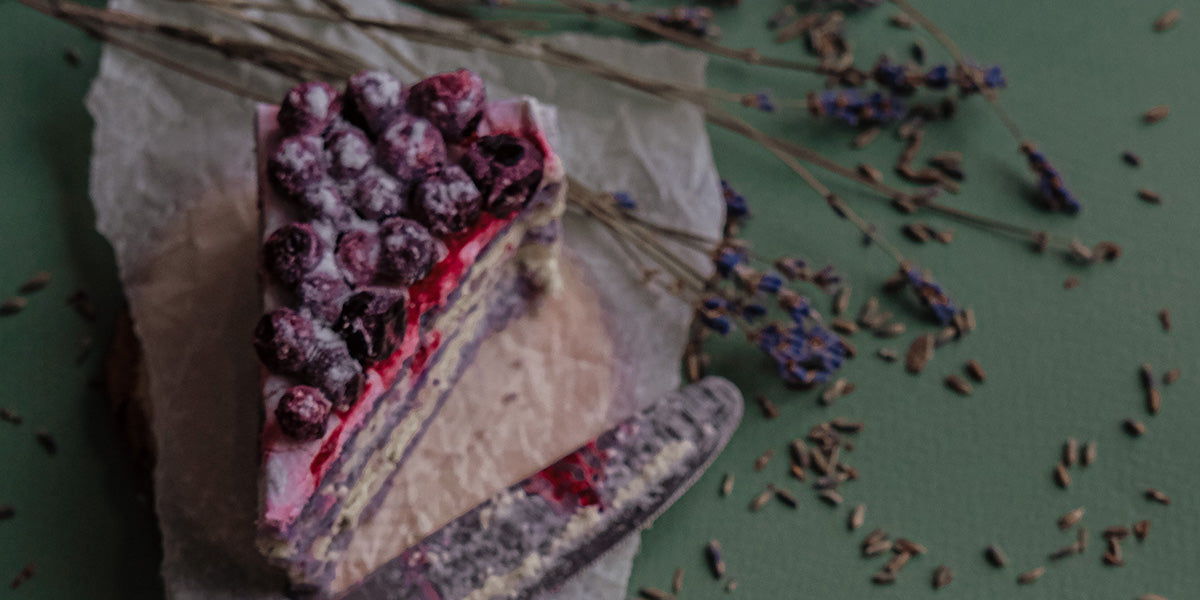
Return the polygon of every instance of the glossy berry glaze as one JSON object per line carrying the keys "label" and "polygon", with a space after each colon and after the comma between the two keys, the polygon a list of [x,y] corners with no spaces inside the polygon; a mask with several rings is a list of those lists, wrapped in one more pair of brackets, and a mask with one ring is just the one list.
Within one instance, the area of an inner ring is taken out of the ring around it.
{"label": "glossy berry glaze", "polygon": [[[507,184],[511,170],[561,178],[561,166],[540,129],[520,119],[519,101],[483,103],[482,81],[463,72],[437,75],[422,83],[415,98],[388,74],[365,71],[351,79],[345,95],[324,84],[303,84],[290,91],[281,107],[260,106],[257,115],[259,191],[262,212],[264,304],[267,311],[255,332],[255,346],[263,362],[264,422],[261,443],[264,485],[261,527],[283,533],[296,519],[350,438],[375,413],[377,401],[401,381],[416,381],[448,333],[429,328],[430,317],[443,309],[478,258],[522,213],[529,196],[486,207],[480,190]],[[530,149],[519,162],[480,170],[477,146],[498,135],[514,136]],[[447,94],[454,102],[429,102],[433,91]],[[457,163],[469,160],[477,177],[470,177]],[[511,255],[514,248],[497,248]]]}

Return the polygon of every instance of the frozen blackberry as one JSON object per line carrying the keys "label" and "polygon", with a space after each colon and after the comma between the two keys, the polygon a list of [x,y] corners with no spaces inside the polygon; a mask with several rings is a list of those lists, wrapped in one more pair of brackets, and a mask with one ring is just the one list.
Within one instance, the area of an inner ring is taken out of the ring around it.
{"label": "frozen blackberry", "polygon": [[446,161],[446,148],[440,132],[427,120],[405,113],[393,120],[381,134],[376,145],[376,152],[379,164],[391,174],[405,181],[411,181],[420,177],[426,172],[436,168]]}
{"label": "frozen blackberry", "polygon": [[301,135],[283,139],[278,148],[268,161],[268,174],[277,187],[287,196],[294,197],[300,193],[307,187],[319,181],[325,174],[326,169],[322,137]]}
{"label": "frozen blackberry", "polygon": [[330,132],[325,138],[325,146],[328,157],[329,167],[329,172],[335,179],[351,179],[359,176],[374,162],[374,152],[370,141],[361,130],[350,127],[344,127]]}
{"label": "frozen blackberry", "polygon": [[474,224],[482,209],[482,196],[472,180],[463,169],[455,165],[449,165],[429,175],[414,187],[410,201],[410,205],[413,215],[420,221],[435,235],[444,236],[461,231]]}
{"label": "frozen blackberry", "polygon": [[341,96],[335,89],[323,82],[310,82],[297,85],[287,93],[280,106],[277,119],[279,125],[286,135],[307,134],[318,134],[322,132],[334,116],[341,111]]}
{"label": "frozen blackberry", "polygon": [[313,387],[300,385],[290,388],[282,395],[275,411],[276,422],[284,434],[299,441],[313,441],[323,437],[330,414],[332,404],[321,390]]}
{"label": "frozen blackberry", "polygon": [[266,270],[276,282],[288,288],[295,288],[305,276],[318,265],[325,250],[325,244],[309,224],[303,223],[292,223],[283,226],[272,233],[264,243],[262,250],[264,266]]}
{"label": "frozen blackberry", "polygon": [[442,257],[445,251],[440,241],[434,238],[430,231],[418,222],[403,218],[393,218],[383,222],[379,234],[381,248],[380,265],[380,275],[402,286],[409,286],[427,276],[435,265]]}
{"label": "frozen blackberry", "polygon": [[342,224],[348,216],[349,210],[337,185],[334,181],[324,177],[321,181],[306,188],[299,194],[292,198],[301,219],[308,220],[326,219],[335,224]]}
{"label": "frozen blackberry", "polygon": [[401,214],[404,210],[407,188],[404,182],[377,168],[371,168],[358,179],[350,204],[357,214],[365,219],[375,221]]}
{"label": "frozen blackberry", "polygon": [[334,329],[346,342],[349,353],[365,365],[372,364],[392,354],[402,341],[405,333],[406,319],[405,292],[393,288],[375,287],[358,291],[345,302]]}
{"label": "frozen blackberry", "polygon": [[372,232],[361,229],[352,229],[340,235],[335,253],[335,260],[339,268],[349,285],[355,288],[369,284],[375,277],[379,260],[380,253],[378,237]]}
{"label": "frozen blackberry", "polygon": [[412,85],[405,105],[410,113],[423,117],[433,123],[449,142],[457,142],[472,135],[482,117],[486,96],[484,84],[477,74],[467,70],[437,74]]}
{"label": "frozen blackberry", "polygon": [[351,290],[341,276],[322,272],[309,274],[301,281],[297,293],[300,298],[301,306],[309,311],[314,317],[330,323],[336,320],[340,312],[341,302],[350,294]]}
{"label": "frozen blackberry", "polygon": [[294,375],[303,371],[307,358],[315,344],[315,334],[313,324],[307,317],[288,308],[280,308],[263,315],[255,327],[253,345],[261,361],[271,372],[287,375]]}
{"label": "frozen blackberry", "polygon": [[404,89],[400,82],[393,75],[380,71],[362,71],[350,78],[345,94],[343,114],[349,122],[375,135],[385,127],[388,122],[403,110],[404,100]]}
{"label": "frozen blackberry", "polygon": [[509,134],[500,134],[480,138],[461,159],[460,164],[476,184],[484,197],[484,208],[490,212],[503,215],[523,206],[541,180],[544,158],[543,154],[533,143]]}

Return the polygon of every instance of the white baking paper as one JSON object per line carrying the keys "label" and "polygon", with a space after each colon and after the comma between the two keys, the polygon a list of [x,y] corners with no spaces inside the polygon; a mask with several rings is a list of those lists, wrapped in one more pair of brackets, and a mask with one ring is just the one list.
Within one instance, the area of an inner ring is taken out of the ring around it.
{"label": "white baking paper", "polygon": [[[91,183],[99,230],[111,241],[145,355],[157,456],[155,489],[164,549],[163,578],[171,598],[279,598],[283,575],[266,565],[253,546],[257,491],[258,367],[248,339],[260,310],[255,276],[256,228],[251,103],[108,47],[87,101],[96,123]],[[569,174],[597,189],[630,191],[645,216],[716,238],[722,213],[719,190],[701,114],[693,108],[659,102],[587,76],[508,58],[415,46],[397,40],[395,46],[429,72],[465,67],[478,71],[489,84],[489,97],[530,94],[559,107],[560,152]],[[603,229],[582,219],[567,218],[567,241],[591,271],[601,305],[618,318],[620,345],[635,349],[635,397],[644,405],[679,385],[678,367],[688,308],[667,294],[640,284],[640,274]],[[553,37],[557,43],[640,74],[702,85],[705,58],[664,45],[643,45],[579,35]],[[561,598],[621,598],[636,543],[628,543],[564,589]],[[263,35],[226,20],[200,16],[194,7],[141,0],[113,0],[113,8],[182,19],[194,26],[213,26],[233,35]],[[399,73],[378,48],[355,32],[311,25],[313,33]],[[394,18],[425,19],[406,7],[374,0],[354,3],[355,10]],[[218,66],[211,56],[177,52],[176,59]],[[240,70],[241,81],[264,85],[260,71]],[[268,79],[266,83],[281,97],[287,83]],[[704,257],[694,255],[696,267],[704,269]]]}

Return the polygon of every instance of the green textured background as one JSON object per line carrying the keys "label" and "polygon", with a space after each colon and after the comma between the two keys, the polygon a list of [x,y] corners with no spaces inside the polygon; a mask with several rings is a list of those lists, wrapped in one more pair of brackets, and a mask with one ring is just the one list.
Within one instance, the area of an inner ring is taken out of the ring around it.
{"label": "green textured background", "polygon": [[[923,376],[913,377],[871,356],[880,345],[903,349],[912,335],[886,343],[858,334],[860,357],[843,370],[860,388],[828,409],[777,384],[757,354],[733,339],[714,345],[714,371],[734,378],[749,398],[765,392],[782,407],[779,420],[766,421],[751,401],[736,437],[698,485],[646,532],[630,585],[668,587],[674,567],[685,567],[685,599],[729,597],[704,569],[703,546],[711,537],[721,541],[740,598],[933,598],[929,577],[938,563],[952,566],[957,580],[937,596],[963,598],[1131,599],[1151,591],[1175,600],[1200,597],[1200,455],[1194,444],[1200,413],[1192,387],[1198,370],[1200,272],[1194,266],[1200,210],[1194,196],[1200,156],[1200,81],[1193,63],[1200,50],[1200,3],[1098,1],[1091,3],[927,1],[918,3],[974,57],[985,63],[1002,62],[1011,85],[1002,98],[1012,115],[1052,158],[1085,206],[1079,218],[1045,214],[1029,202],[1030,178],[1010,138],[978,98],[963,104],[956,120],[929,126],[923,155],[948,148],[965,152],[968,180],[962,193],[946,202],[1022,224],[1125,245],[1121,261],[1084,270],[1010,240],[929,217],[927,222],[956,229],[954,244],[918,246],[900,236],[901,215],[833,177],[817,173],[980,316],[978,332],[940,351]],[[39,573],[16,593],[1,587],[0,598],[141,598],[159,595],[157,534],[121,452],[101,395],[87,387],[102,365],[97,351],[79,367],[72,360],[84,335],[106,344],[121,299],[110,248],[94,231],[86,189],[91,124],[81,101],[96,67],[98,46],[83,35],[7,0],[0,9],[0,297],[41,268],[54,272],[53,285],[33,296],[23,314],[0,319],[0,404],[24,415],[22,426],[0,423],[0,504],[14,504],[17,516],[0,524],[0,584],[32,560]],[[720,171],[751,200],[755,214],[746,234],[764,254],[794,253],[821,264],[831,262],[853,282],[855,308],[895,268],[766,152],[725,132],[713,131],[713,149]],[[842,488],[848,504],[835,510],[786,476],[786,442],[836,415],[867,422],[847,459],[862,475]],[[887,170],[901,144],[886,135],[865,151],[850,150],[845,130],[817,123],[793,109],[753,119],[774,132],[804,141],[845,162],[869,161]],[[882,51],[904,57],[912,40],[923,39],[932,61],[947,58],[925,36],[885,24],[894,7],[850,15],[847,28],[862,66]],[[894,586],[876,589],[868,580],[884,560],[859,558],[858,540],[876,526],[927,544],[930,553],[911,562]],[[745,67],[715,59],[709,72],[713,86],[797,97],[821,84],[812,76]],[[771,43],[762,24],[778,2],[750,3],[717,17],[730,46],[758,45],[765,54],[797,56],[799,44]],[[1050,480],[1062,441],[1068,436],[1099,441],[1100,459],[1061,491]],[[1145,416],[1136,372],[1141,362],[1183,369],[1183,380],[1167,390],[1160,416]],[[1126,567],[1102,566],[1100,529],[1144,518],[1154,521],[1148,541],[1125,543]],[[1074,539],[1054,526],[1058,515],[1081,505],[1093,539],[1087,555],[1048,565],[1046,554]],[[969,358],[978,358],[991,376],[969,399],[953,395],[941,381]],[[754,514],[748,500],[769,480],[787,486],[803,500],[798,511],[774,503]],[[101,319],[85,324],[63,301],[77,287],[93,294]],[[1152,19],[1174,5],[1186,14],[1170,33],[1153,33]],[[982,548],[1000,543],[1012,561],[1003,571],[984,564]],[[36,428],[47,427],[58,439],[59,454],[48,458],[33,441]],[[867,528],[850,534],[844,525],[851,505],[867,504]],[[1120,420],[1132,416],[1146,420],[1150,432],[1136,441],[1121,433]],[[1163,103],[1173,106],[1167,121],[1149,127],[1139,120],[1144,109]],[[1032,587],[1017,586],[1016,573],[1045,563],[1048,573]],[[1148,503],[1140,494],[1148,485],[1164,489],[1176,501],[1169,507]],[[763,473],[752,472],[753,459],[770,447],[780,453]],[[1140,186],[1162,192],[1163,206],[1144,204],[1133,195]],[[716,491],[725,472],[737,474],[735,493],[722,500]],[[1119,161],[1124,148],[1141,153],[1145,165],[1136,170]],[[1176,326],[1164,334],[1154,313],[1169,306]],[[71,69],[61,57],[67,47],[79,50],[84,64]],[[885,301],[915,331],[916,317]],[[1065,292],[1062,281],[1073,274],[1083,283]],[[560,26],[582,26],[574,18],[554,20]]]}

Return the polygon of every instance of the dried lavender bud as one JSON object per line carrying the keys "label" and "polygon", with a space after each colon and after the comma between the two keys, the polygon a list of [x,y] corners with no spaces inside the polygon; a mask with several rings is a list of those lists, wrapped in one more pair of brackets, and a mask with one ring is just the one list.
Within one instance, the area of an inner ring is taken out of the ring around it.
{"label": "dried lavender bud", "polygon": [[4,301],[0,306],[0,316],[12,315],[18,313],[26,307],[28,303],[26,298],[20,296],[16,296]]}
{"label": "dried lavender bud", "polygon": [[306,317],[288,308],[279,308],[261,317],[254,331],[254,347],[262,363],[272,372],[283,374],[298,374],[303,370],[306,359],[315,342],[315,333],[312,322]]}
{"label": "dried lavender bud", "polygon": [[484,195],[484,209],[497,214],[507,214],[523,206],[541,180],[544,156],[536,146],[528,141],[508,134],[501,134],[481,138],[471,146],[459,163]]}
{"label": "dried lavender bud", "polygon": [[47,454],[52,456],[57,453],[57,444],[53,436],[46,429],[40,429],[35,432],[35,439],[42,447]]}
{"label": "dried lavender bud", "polygon": [[319,134],[341,110],[341,97],[335,89],[323,82],[306,82],[293,87],[286,95],[280,105],[277,120],[280,127],[287,135],[297,135]]}
{"label": "dried lavender bud", "polygon": [[380,275],[402,286],[409,286],[427,276],[444,253],[444,248],[423,225],[412,220],[396,217],[383,222],[379,232],[379,238],[381,246],[380,267]]}
{"label": "dried lavender bud", "polygon": [[430,174],[414,188],[411,200],[412,212],[416,219],[425,224],[434,235],[444,236],[460,232],[474,224],[482,210],[483,199],[478,189],[464,170],[456,165],[447,165],[435,173]]}
{"label": "dried lavender bud", "polygon": [[313,270],[320,261],[325,250],[325,244],[310,225],[302,223],[292,223],[283,226],[272,233],[263,244],[262,252],[265,269],[278,283],[288,288],[295,288],[307,274]]}
{"label": "dried lavender bud", "polygon": [[299,441],[310,441],[320,439],[324,435],[332,404],[319,389],[308,386],[294,386],[286,391],[279,400],[275,413],[277,424],[284,434]]}
{"label": "dried lavender bud", "polygon": [[482,117],[486,96],[484,84],[480,77],[466,69],[435,75],[413,85],[410,90],[406,104],[408,111],[430,121],[450,142],[456,142],[472,135]]}
{"label": "dried lavender bud", "polygon": [[389,73],[378,71],[362,71],[350,78],[345,94],[343,114],[349,122],[373,134],[377,134],[394,118],[402,112],[404,103],[403,88],[400,82]]}
{"label": "dried lavender bud", "polygon": [[272,181],[285,196],[294,197],[298,195],[308,186],[318,183],[325,175],[326,168],[323,141],[319,136],[306,136],[302,135],[285,138],[268,161],[267,170]]}
{"label": "dried lavender bud", "polygon": [[406,182],[421,177],[423,173],[436,168],[447,161],[445,143],[439,131],[428,120],[408,114],[403,114],[392,121],[380,135],[376,147],[377,160],[388,172]]}
{"label": "dried lavender bud", "polygon": [[325,137],[325,148],[328,156],[329,172],[334,178],[341,180],[350,179],[360,176],[374,161],[374,150],[370,141],[362,131],[356,128],[348,127],[342,127],[328,133]]}
{"label": "dried lavender bud", "polygon": [[376,287],[365,289],[354,294],[343,304],[340,316],[334,326],[335,331],[345,339],[350,355],[365,364],[371,364],[392,354],[404,338],[406,324],[405,295],[402,291],[391,288]]}
{"label": "dried lavender bud", "polygon": [[320,389],[337,410],[342,411],[349,409],[356,403],[365,383],[365,378],[360,365],[349,353],[345,345],[341,343],[326,343],[317,347],[310,356],[302,377],[304,382]]}
{"label": "dried lavender bud", "polygon": [[43,270],[38,272],[23,283],[18,289],[18,293],[22,295],[27,295],[41,290],[48,286],[52,279],[51,273]]}

